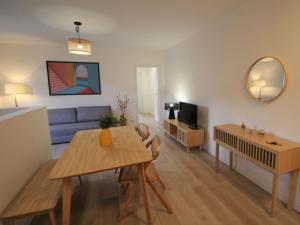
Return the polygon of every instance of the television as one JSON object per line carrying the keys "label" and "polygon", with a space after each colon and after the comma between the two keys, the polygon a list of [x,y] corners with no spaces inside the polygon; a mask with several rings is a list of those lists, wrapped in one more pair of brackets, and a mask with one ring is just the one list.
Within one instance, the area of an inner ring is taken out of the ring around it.
{"label": "television", "polygon": [[179,102],[179,108],[178,117],[178,121],[183,122],[191,126],[196,127],[197,127],[197,118],[198,106],[193,104],[183,102]]}

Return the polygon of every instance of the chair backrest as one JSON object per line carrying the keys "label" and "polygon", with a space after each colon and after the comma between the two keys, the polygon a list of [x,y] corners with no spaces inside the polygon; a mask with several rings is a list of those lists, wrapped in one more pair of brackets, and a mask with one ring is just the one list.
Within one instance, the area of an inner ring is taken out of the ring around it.
{"label": "chair backrest", "polygon": [[137,131],[139,135],[142,139],[142,141],[144,141],[148,139],[150,135],[149,127],[145,124],[144,123],[140,123],[137,128]]}
{"label": "chair backrest", "polygon": [[160,153],[160,149],[161,141],[159,137],[160,136],[155,135],[153,139],[149,142],[151,142],[151,149],[153,160],[154,160],[158,157]]}

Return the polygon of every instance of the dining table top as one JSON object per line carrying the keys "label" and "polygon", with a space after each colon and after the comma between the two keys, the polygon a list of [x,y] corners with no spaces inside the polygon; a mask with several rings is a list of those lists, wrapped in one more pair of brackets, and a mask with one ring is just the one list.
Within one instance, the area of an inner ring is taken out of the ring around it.
{"label": "dining table top", "polygon": [[151,151],[147,150],[144,144],[133,126],[124,126],[122,127],[117,127],[109,128],[112,134],[112,145],[108,147],[101,146],[99,137],[100,129],[88,130],[77,132],[63,154],[50,173],[48,177],[50,179],[59,179],[66,178],[88,174],[114,169],[137,164],[145,163],[152,160],[152,156]]}

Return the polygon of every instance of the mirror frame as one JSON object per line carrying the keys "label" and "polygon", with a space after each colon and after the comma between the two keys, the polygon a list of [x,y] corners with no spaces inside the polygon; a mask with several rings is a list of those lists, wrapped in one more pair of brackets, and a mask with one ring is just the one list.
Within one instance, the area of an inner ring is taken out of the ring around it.
{"label": "mirror frame", "polygon": [[[272,56],[263,56],[265,57],[261,57],[258,59],[253,63],[251,65],[247,72],[245,82],[247,91],[251,97],[257,101],[262,102],[271,102],[275,100],[280,97],[286,88],[288,79],[288,75],[286,71],[285,67],[281,60],[276,57]],[[270,100],[261,100],[255,97],[251,92],[249,88],[248,83],[249,76],[253,67],[260,61],[265,58],[272,58],[278,61],[280,65],[281,65],[284,72],[284,85],[283,87],[277,96]]]}

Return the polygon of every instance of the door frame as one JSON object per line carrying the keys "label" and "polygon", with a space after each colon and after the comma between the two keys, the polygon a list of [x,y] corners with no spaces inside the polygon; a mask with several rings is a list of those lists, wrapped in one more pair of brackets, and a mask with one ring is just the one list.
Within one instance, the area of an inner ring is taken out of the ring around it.
{"label": "door frame", "polygon": [[[137,64],[135,67],[135,77],[136,91],[137,97],[138,95],[138,91],[137,74],[137,69],[140,68],[157,68],[157,101],[158,113],[157,117],[158,121],[156,122],[159,122],[161,118],[160,117],[161,98],[161,78],[162,80],[161,71],[161,65],[155,64]],[[137,115],[139,118],[138,101],[138,97],[137,98],[137,104],[136,109]]]}

